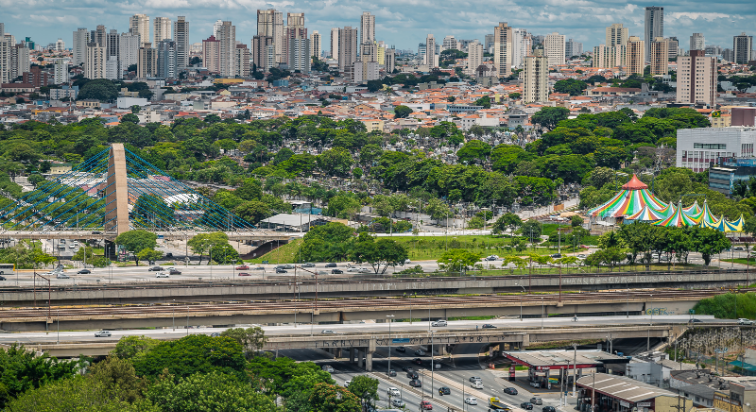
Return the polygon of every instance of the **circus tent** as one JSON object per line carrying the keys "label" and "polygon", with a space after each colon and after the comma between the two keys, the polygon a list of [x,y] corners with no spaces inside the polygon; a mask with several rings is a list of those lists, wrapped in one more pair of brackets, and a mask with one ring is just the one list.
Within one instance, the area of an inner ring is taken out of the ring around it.
{"label": "circus tent", "polygon": [[669,217],[665,219],[652,223],[653,225],[667,227],[676,227],[693,226],[697,226],[698,222],[692,218],[685,214],[681,202],[680,202],[675,213]]}
{"label": "circus tent", "polygon": [[648,190],[648,186],[639,180],[636,175],[633,175],[630,181],[621,187],[623,189],[607,202],[588,211],[588,215],[592,217],[605,218],[613,217],[616,218],[626,218],[642,211],[644,207],[648,206],[652,209],[659,210],[666,208],[667,204],[659,200]]}

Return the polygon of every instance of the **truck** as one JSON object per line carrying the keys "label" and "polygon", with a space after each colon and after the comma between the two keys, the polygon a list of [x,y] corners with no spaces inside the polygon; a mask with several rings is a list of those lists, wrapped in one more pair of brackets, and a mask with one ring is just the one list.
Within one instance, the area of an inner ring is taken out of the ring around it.
{"label": "truck", "polygon": [[511,407],[505,404],[497,397],[491,397],[489,400],[489,407],[490,409],[506,411],[511,411],[512,409]]}

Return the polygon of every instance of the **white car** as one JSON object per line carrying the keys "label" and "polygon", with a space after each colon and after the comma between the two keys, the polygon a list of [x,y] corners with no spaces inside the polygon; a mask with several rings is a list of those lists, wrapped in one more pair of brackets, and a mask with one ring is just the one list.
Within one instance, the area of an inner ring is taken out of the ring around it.
{"label": "white car", "polygon": [[438,320],[433,322],[430,324],[434,327],[444,327],[448,325],[447,321],[442,319],[440,319]]}
{"label": "white car", "polygon": [[347,272],[352,273],[359,273],[361,268],[356,267],[352,267],[347,269]]}
{"label": "white car", "polygon": [[328,372],[328,373],[332,373],[334,372],[334,368],[330,365],[324,365],[322,368],[322,370]]}
{"label": "white car", "polygon": [[426,352],[425,351],[421,349],[418,349],[414,352],[416,356],[425,356],[426,354]]}
{"label": "white car", "polygon": [[389,389],[388,387],[387,394],[390,396],[399,396],[401,395],[399,389],[395,387],[390,387]]}
{"label": "white car", "polygon": [[437,370],[441,368],[442,366],[443,365],[439,363],[435,363],[435,370]]}
{"label": "white car", "polygon": [[740,325],[754,325],[754,321],[744,318],[739,318],[737,322],[739,326]]}
{"label": "white car", "polygon": [[392,406],[396,407],[401,408],[405,407],[406,404],[405,403],[401,398],[396,398],[392,400]]}
{"label": "white car", "polygon": [[170,278],[170,275],[167,273],[159,272],[156,274],[156,278]]}
{"label": "white car", "polygon": [[111,332],[105,330],[101,330],[103,331],[95,332],[94,336],[97,337],[112,337]]}
{"label": "white car", "polygon": [[70,279],[70,277],[64,273],[59,272],[57,273],[56,274],[56,278],[61,279]]}
{"label": "white car", "polygon": [[345,382],[344,380],[344,387],[348,387],[351,382],[350,380],[346,380]]}
{"label": "white car", "polygon": [[465,397],[464,401],[466,404],[473,405],[477,405],[477,399],[474,397]]}

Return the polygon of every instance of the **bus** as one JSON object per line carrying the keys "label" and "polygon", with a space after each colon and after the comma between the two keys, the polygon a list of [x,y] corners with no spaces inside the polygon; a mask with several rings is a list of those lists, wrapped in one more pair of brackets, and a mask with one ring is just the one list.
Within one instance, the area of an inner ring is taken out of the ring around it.
{"label": "bus", "polygon": [[15,269],[15,265],[13,264],[4,263],[0,263],[0,275],[2,275],[8,273],[12,273]]}

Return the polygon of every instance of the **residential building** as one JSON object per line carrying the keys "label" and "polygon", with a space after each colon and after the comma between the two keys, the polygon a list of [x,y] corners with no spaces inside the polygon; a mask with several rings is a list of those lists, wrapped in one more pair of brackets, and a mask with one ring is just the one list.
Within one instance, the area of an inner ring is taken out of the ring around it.
{"label": "residential building", "polygon": [[544,37],[544,54],[548,59],[550,66],[560,65],[565,63],[565,36],[554,32]]}
{"label": "residential building", "polygon": [[49,76],[47,72],[43,72],[39,66],[33,66],[27,71],[22,74],[22,83],[26,84],[30,84],[37,88],[45,86],[52,85],[54,80],[52,76]]}
{"label": "residential building", "polygon": [[59,58],[54,60],[54,84],[67,84],[69,81],[69,76],[68,59]]}
{"label": "residential building", "polygon": [[106,56],[109,60],[113,56],[117,62],[120,54],[120,36],[116,29],[111,29],[109,33],[107,33],[105,37]]}
{"label": "residential building", "polygon": [[418,49],[417,56],[420,62],[425,63],[426,45],[425,43],[419,43],[418,45]]}
{"label": "residential building", "polygon": [[425,63],[428,67],[429,71],[434,68],[437,67],[437,61],[435,52],[436,48],[436,44],[435,39],[433,34],[428,34],[426,38],[426,46]]}
{"label": "residential building", "polygon": [[722,59],[727,62],[734,62],[735,58],[735,55],[733,50],[728,48],[726,48],[722,50]]}
{"label": "residential building", "polygon": [[173,36],[171,31],[172,27],[172,24],[170,19],[166,17],[155,17],[153,21],[153,32],[152,43],[156,45],[165,40],[172,40]]}
{"label": "residential building", "polygon": [[669,74],[668,73],[669,44],[666,38],[658,37],[654,39],[651,45],[650,53],[650,74],[653,76],[661,76]]}
{"label": "residential building", "polygon": [[690,37],[690,46],[689,50],[704,50],[706,49],[705,42],[705,38],[703,34],[701,33],[693,33]]}
{"label": "residential building", "polygon": [[120,71],[124,72],[128,70],[129,66],[138,64],[140,43],[140,38],[138,34],[130,33],[121,33],[119,41],[119,59]]}
{"label": "residential building", "polygon": [[449,35],[445,37],[444,38],[442,42],[441,51],[452,49],[455,50],[459,49],[458,43],[454,36],[453,35]]}
{"label": "residential building", "polygon": [[176,44],[176,60],[177,64],[176,69],[179,72],[189,67],[190,55],[189,30],[189,23],[184,16],[178,16],[177,20],[174,24],[173,29],[173,39]]}
{"label": "residential building", "polygon": [[309,73],[311,66],[310,42],[307,38],[301,39],[291,38],[293,39],[289,39],[289,44],[288,48],[289,52],[288,63],[290,71],[298,71],[304,73]]}
{"label": "residential building", "polygon": [[467,74],[473,76],[475,75],[477,69],[483,62],[484,47],[479,41],[475,40],[468,45],[468,59]]}
{"label": "residential building", "polygon": [[235,51],[236,47],[235,28],[230,21],[223,21],[222,25],[219,31],[219,38],[217,39],[219,43],[219,61],[220,59],[219,72],[220,76],[225,77],[233,77],[236,66],[235,59],[236,55]]}
{"label": "residential building", "polygon": [[106,50],[104,46],[100,46],[93,42],[89,42],[87,46],[86,60],[84,67],[84,76],[89,79],[101,79],[106,78],[105,66],[106,60]]}
{"label": "residential building", "polygon": [[177,44],[172,40],[166,39],[159,42],[158,44],[157,51],[157,60],[155,77],[161,79],[173,79],[178,78],[177,67]]}
{"label": "residential building", "polygon": [[30,71],[30,52],[31,50],[26,43],[18,43],[11,50],[11,80],[20,77],[25,73]]}
{"label": "residential building", "polygon": [[547,57],[543,56],[542,50],[538,49],[533,54],[525,58],[523,81],[523,88],[524,92],[522,97],[524,103],[543,102],[547,102],[549,93],[548,75],[549,71],[549,61]]}
{"label": "residential building", "polygon": [[59,89],[49,89],[50,100],[58,100],[68,98],[71,100],[77,100],[79,90],[79,86],[75,86],[69,87],[68,85],[64,85]]}
{"label": "residential building", "polygon": [[680,53],[679,40],[675,37],[671,37],[667,39],[668,45],[668,61],[675,61]]}
{"label": "residential building", "polygon": [[361,83],[365,83],[372,80],[377,80],[380,78],[379,73],[379,66],[378,62],[370,61],[357,61],[353,65],[347,73],[347,77],[351,82],[359,84]]}
{"label": "residential building", "polygon": [[89,31],[85,28],[79,28],[73,32],[73,58],[72,63],[74,66],[78,66],[84,64],[86,60],[86,55],[87,45],[89,42]]}
{"label": "residential building", "polygon": [[92,41],[96,43],[98,46],[102,46],[106,47],[106,29],[104,25],[98,25],[95,31],[95,35]]}
{"label": "residential building", "polygon": [[344,72],[347,67],[352,67],[355,61],[357,61],[357,53],[358,29],[347,26],[342,29],[339,29],[338,39],[339,37],[338,50],[339,54],[338,61],[339,72]]}
{"label": "residential building", "polygon": [[151,43],[147,41],[139,50],[139,57],[137,65],[137,79],[157,78],[157,66],[158,56],[157,49],[153,48]]}
{"label": "residential building", "polygon": [[284,28],[283,13],[274,9],[267,10],[257,10],[257,36],[267,36],[272,38],[275,51],[275,62],[278,63],[283,61],[283,52],[284,42],[283,40],[285,36]]}
{"label": "residential building", "polygon": [[373,42],[374,43],[364,43],[361,45],[360,56],[360,61],[377,62],[378,60],[378,48],[377,44]]}
{"label": "residential building", "polygon": [[55,51],[61,52],[65,50],[65,42],[60,38],[56,41],[55,46]]}
{"label": "residential building", "polygon": [[583,44],[579,42],[575,42],[573,39],[569,39],[565,44],[565,58],[570,59],[573,57],[582,55],[583,51]]}
{"label": "residential building", "polygon": [[494,47],[495,39],[495,35],[493,34],[486,34],[484,40],[484,46],[485,52],[490,53],[492,52],[492,48]]}
{"label": "residential building", "polygon": [[384,65],[386,73],[392,73],[395,69],[395,62],[396,64],[395,55],[395,50],[392,46],[392,48],[389,48],[385,49],[385,63]]}
{"label": "residential building", "polygon": [[710,107],[714,107],[716,102],[717,88],[717,66],[716,57],[710,56],[705,56],[705,51],[701,49],[692,49],[688,56],[679,56],[677,60],[677,78],[676,103],[705,104]]}
{"label": "residential building", "polygon": [[311,56],[316,56],[319,60],[321,57],[321,37],[320,33],[315,29],[310,36],[310,50],[309,52]]}
{"label": "residential building", "polygon": [[707,45],[705,49],[706,55],[721,55],[722,53],[722,49],[720,46],[716,45]]}
{"label": "residential building", "polygon": [[13,41],[8,37],[4,36],[0,36],[0,84],[10,83],[11,79],[11,68],[12,64],[11,62],[12,48],[14,48]]}
{"label": "residential building", "polygon": [[[217,38],[218,38],[219,34],[218,34],[223,22],[223,20],[218,19],[213,25],[213,36]],[[259,24],[259,19],[258,21],[258,26]]]}
{"label": "residential building", "polygon": [[664,37],[664,7],[645,7],[645,22],[644,33],[645,59],[644,63],[650,61],[651,43],[658,37]]}
{"label": "residential building", "polygon": [[307,30],[305,27],[305,17],[304,13],[287,13],[287,26],[284,31],[285,35],[283,41],[283,59],[279,62],[285,63],[289,63],[289,47],[291,39],[308,39]]}
{"label": "residential building", "polygon": [[621,46],[626,46],[628,40],[629,34],[629,29],[624,27],[622,23],[616,23],[606,28],[606,38],[605,43],[606,47]]}
{"label": "residential building", "polygon": [[379,65],[384,66],[385,64],[385,52],[386,48],[385,43],[381,41],[377,43],[377,61]]}
{"label": "residential building", "polygon": [[696,172],[702,172],[709,169],[710,163],[718,163],[719,158],[730,158],[753,157],[756,143],[756,129],[748,127],[729,127],[727,128],[707,128],[681,129],[677,130],[676,166],[690,169]]}
{"label": "residential building", "polygon": [[140,37],[140,47],[144,47],[145,44],[150,42],[150,38],[149,33],[150,30],[149,25],[149,17],[143,14],[136,14],[131,16],[129,22],[129,31],[134,34],[138,34]]}
{"label": "residential building", "polygon": [[372,44],[375,42],[376,38],[375,16],[368,12],[363,12],[361,16],[360,35],[360,44],[365,44],[369,43]]}
{"label": "residential building", "polygon": [[339,57],[339,28],[331,28],[330,45],[330,57],[337,60]]}
{"label": "residential building", "polygon": [[248,77],[250,74],[250,51],[246,44],[237,44],[235,51],[236,55],[235,59],[236,65],[234,72],[235,77]]}
{"label": "residential building", "polygon": [[733,57],[732,62],[741,64],[745,64],[752,60],[752,51],[753,45],[752,36],[748,36],[744,32],[739,35],[734,36],[733,45]]}
{"label": "residential building", "polygon": [[[521,68],[525,57],[531,53],[531,45],[528,33],[523,29],[513,28],[512,33],[513,37],[512,42],[513,49],[512,56],[512,67]],[[484,48],[484,52],[488,52],[488,49]]]}
{"label": "residential building", "polygon": [[626,73],[631,74],[638,74],[643,75],[645,66],[645,44],[638,36],[630,36],[628,39],[626,55]]}
{"label": "residential building", "polygon": [[599,68],[612,68],[621,66],[625,66],[626,54],[626,46],[621,45],[617,45],[610,47],[604,45],[594,46],[593,53],[593,57],[591,61],[592,67]]}
{"label": "residential building", "polygon": [[105,78],[112,80],[117,80],[123,77],[121,73],[120,68],[117,56],[106,56],[105,67]]}
{"label": "residential building", "polygon": [[258,35],[253,37],[252,46],[252,59],[254,64],[258,70],[267,71],[274,65],[272,64],[269,65],[268,52],[268,46],[273,46],[273,55],[270,61],[275,62],[275,50],[273,38],[270,36],[260,36]]}
{"label": "residential building", "polygon": [[500,22],[499,25],[494,28],[494,42],[493,49],[494,65],[498,72],[498,77],[505,77],[511,75],[511,70],[513,58],[513,29],[505,22]]}
{"label": "residential building", "polygon": [[214,36],[210,36],[209,38],[202,41],[202,58],[204,67],[211,73],[220,73],[220,43]]}

